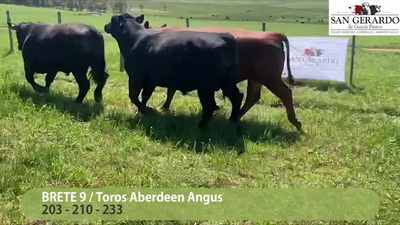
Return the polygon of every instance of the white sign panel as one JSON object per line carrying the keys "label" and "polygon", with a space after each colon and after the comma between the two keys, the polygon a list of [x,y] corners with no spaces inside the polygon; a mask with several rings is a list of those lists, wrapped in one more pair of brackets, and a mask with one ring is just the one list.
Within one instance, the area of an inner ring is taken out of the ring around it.
{"label": "white sign panel", "polygon": [[392,35],[400,35],[400,20],[399,16],[400,10],[400,1],[396,0],[370,0],[366,1],[362,0],[329,0],[329,35],[379,35],[383,36]]}
{"label": "white sign panel", "polygon": [[[296,79],[326,80],[331,81],[346,82],[346,61],[347,49],[349,38],[335,37],[289,37],[290,55],[290,65],[293,76]],[[286,55],[285,58],[285,62],[284,66],[283,77],[287,77],[287,70]]]}

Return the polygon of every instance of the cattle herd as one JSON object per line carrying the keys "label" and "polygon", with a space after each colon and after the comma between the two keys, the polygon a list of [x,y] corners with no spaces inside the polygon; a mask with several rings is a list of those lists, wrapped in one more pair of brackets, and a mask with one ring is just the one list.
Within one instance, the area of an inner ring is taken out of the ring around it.
{"label": "cattle herd", "polygon": [[[161,28],[153,29],[147,21],[144,23],[144,14],[136,17],[126,13],[119,15],[112,16],[111,21],[104,26],[104,31],[112,36],[118,43],[119,49],[125,60],[125,69],[129,78],[129,98],[142,114],[148,114],[152,112],[151,108],[146,105],[156,87],[162,87],[167,88],[167,98],[163,106],[163,110],[168,110],[174,95],[177,90],[185,94],[196,89],[203,109],[202,118],[198,125],[199,128],[206,127],[215,110],[219,109],[214,96],[215,92],[221,89],[224,96],[228,98],[232,105],[230,120],[236,124],[260,98],[261,88],[263,84],[282,101],[285,107],[289,121],[301,132],[301,123],[297,120],[293,104],[292,91],[283,81],[281,77],[285,61],[284,47],[286,47],[286,60],[288,72],[288,82],[294,85],[294,79],[290,69],[289,56],[289,43],[287,38],[283,33],[250,31],[237,29],[212,27],[204,28],[190,28],[168,27],[165,23]],[[102,91],[109,76],[106,68],[104,38],[102,34],[94,27],[83,24],[56,24],[23,22],[18,24],[7,23],[9,27],[17,32],[18,49],[22,51],[26,79],[36,92],[48,92],[51,84],[58,72],[63,72],[67,75],[72,73],[79,86],[79,93],[76,99],[76,103],[81,103],[90,88],[90,83],[86,75],[90,66],[89,76],[97,85],[94,94],[94,98],[97,103],[103,103]],[[247,96],[242,108],[241,104],[244,96],[237,87],[237,83],[248,79]],[[45,73],[45,88],[34,81],[34,73]],[[139,100],[140,91],[142,101]]]}

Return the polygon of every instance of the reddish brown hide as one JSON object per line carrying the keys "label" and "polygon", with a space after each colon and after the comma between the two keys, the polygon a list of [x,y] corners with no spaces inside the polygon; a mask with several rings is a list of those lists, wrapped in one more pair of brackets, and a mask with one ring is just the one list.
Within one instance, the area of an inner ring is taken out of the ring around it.
{"label": "reddish brown hide", "polygon": [[[262,84],[266,87],[282,101],[286,109],[288,120],[297,128],[298,132],[302,130],[302,124],[297,120],[293,104],[292,91],[283,81],[281,76],[284,66],[285,59],[283,49],[283,41],[286,46],[287,58],[288,80],[290,84],[294,85],[294,79],[291,72],[289,58],[289,43],[287,37],[283,33],[273,32],[262,32],[228,28],[209,27],[205,28],[191,28],[169,27],[165,24],[159,29],[176,30],[222,33],[229,32],[237,39],[238,43],[240,61],[239,64],[239,73],[237,77],[237,83],[248,79],[247,96],[244,104],[240,111],[240,117],[243,117],[254,105],[260,98]],[[164,110],[168,110],[174,95],[176,91],[168,89],[167,98],[163,106]],[[147,28],[152,29],[149,25],[148,20],[143,24]]]}

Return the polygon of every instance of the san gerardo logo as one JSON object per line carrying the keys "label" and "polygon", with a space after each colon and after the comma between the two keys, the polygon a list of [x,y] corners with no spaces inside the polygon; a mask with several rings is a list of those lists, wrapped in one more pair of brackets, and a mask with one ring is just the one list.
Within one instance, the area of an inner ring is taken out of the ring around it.
{"label": "san gerardo logo", "polygon": [[347,35],[351,34],[358,35],[399,35],[399,25],[400,21],[399,14],[391,11],[392,9],[396,10],[398,7],[393,7],[382,4],[371,4],[368,2],[364,2],[360,4],[350,4],[344,5],[338,1],[340,5],[331,1],[335,0],[330,0],[330,35]]}
{"label": "san gerardo logo", "polygon": [[374,15],[377,13],[381,12],[381,6],[375,5],[371,5],[367,2],[362,3],[362,5],[353,5],[348,8],[352,10],[351,13],[353,13],[356,15]]}
{"label": "san gerardo logo", "polygon": [[315,56],[320,57],[318,56],[323,56],[324,52],[324,50],[315,48],[313,47],[309,48],[308,48],[304,50],[304,55],[307,56]]}
{"label": "san gerardo logo", "polygon": [[333,57],[329,56],[329,53],[325,55],[325,50],[319,48],[311,47],[309,48],[305,48],[302,54],[300,54],[296,56],[292,56],[291,58],[291,62],[297,63],[301,63],[303,65],[317,66],[324,65],[335,65],[339,63],[339,59],[337,57]]}

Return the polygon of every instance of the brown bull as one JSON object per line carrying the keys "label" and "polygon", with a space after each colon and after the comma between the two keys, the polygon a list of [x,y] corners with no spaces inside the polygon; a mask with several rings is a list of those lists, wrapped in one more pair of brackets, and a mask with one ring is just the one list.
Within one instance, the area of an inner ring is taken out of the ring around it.
{"label": "brown bull", "polygon": [[[302,130],[302,124],[297,119],[294,109],[291,89],[284,83],[281,76],[284,67],[285,57],[283,49],[283,41],[287,50],[286,58],[288,73],[288,80],[291,85],[295,84],[291,71],[289,57],[289,43],[287,37],[283,33],[273,32],[263,32],[243,30],[239,29],[210,27],[204,28],[191,28],[169,27],[165,24],[158,29],[195,31],[222,33],[229,32],[237,39],[238,43],[240,61],[239,64],[239,73],[236,79],[238,83],[247,79],[248,81],[246,101],[240,111],[240,117],[244,116],[260,98],[262,84],[266,87],[280,99],[285,106],[289,121],[296,127],[298,131]],[[176,91],[168,88],[167,98],[163,106],[165,110],[169,109],[171,102]],[[152,29],[147,20],[144,25],[147,29]]]}

